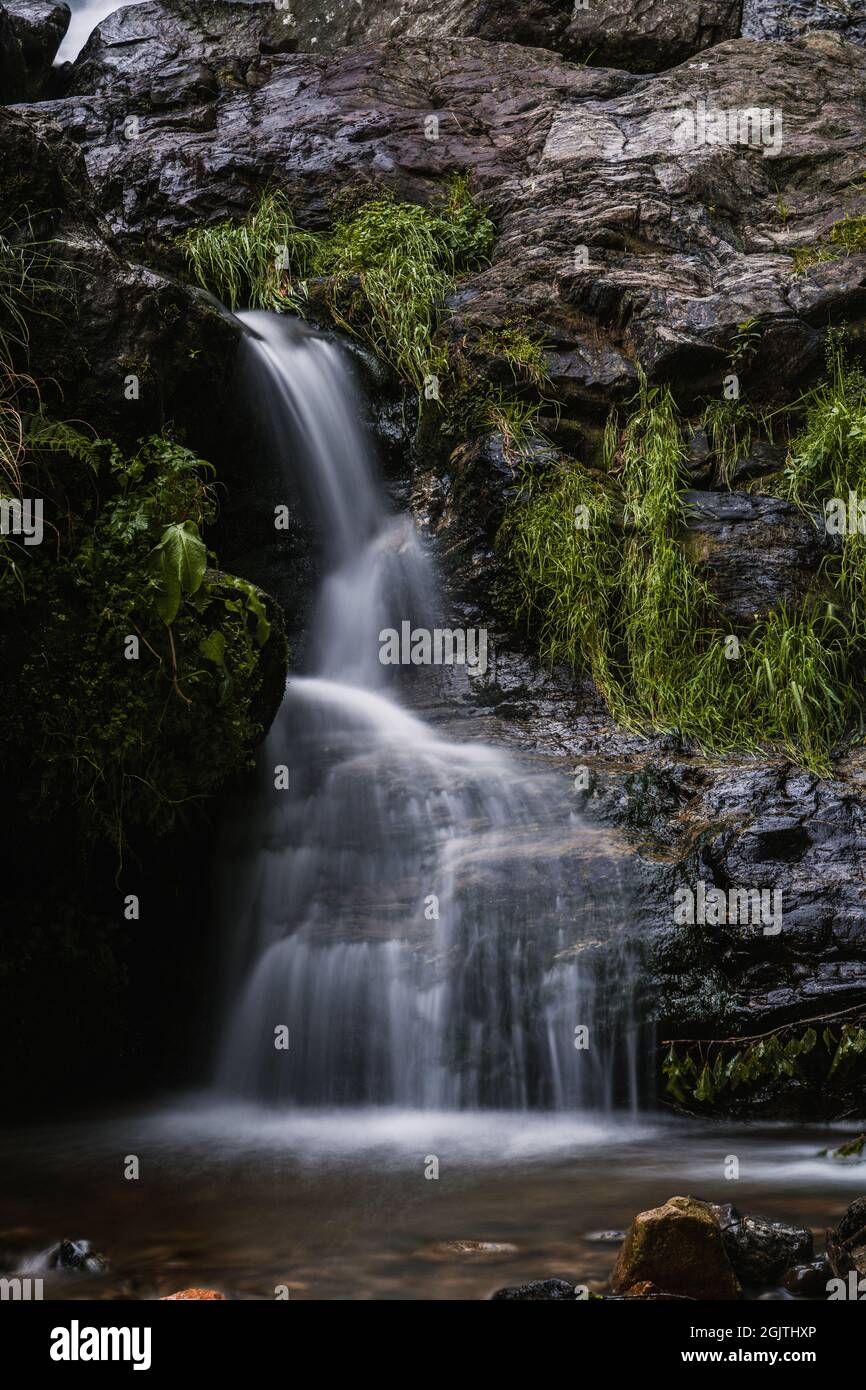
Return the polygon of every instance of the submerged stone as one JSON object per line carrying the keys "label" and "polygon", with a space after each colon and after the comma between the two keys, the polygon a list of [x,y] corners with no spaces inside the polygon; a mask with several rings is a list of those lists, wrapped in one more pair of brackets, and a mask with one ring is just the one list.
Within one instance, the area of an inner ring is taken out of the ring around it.
{"label": "submerged stone", "polygon": [[506,1287],[495,1292],[491,1297],[493,1301],[545,1301],[554,1300],[587,1301],[577,1299],[574,1285],[568,1281],[560,1278],[552,1278],[547,1280],[533,1281],[523,1285]]}

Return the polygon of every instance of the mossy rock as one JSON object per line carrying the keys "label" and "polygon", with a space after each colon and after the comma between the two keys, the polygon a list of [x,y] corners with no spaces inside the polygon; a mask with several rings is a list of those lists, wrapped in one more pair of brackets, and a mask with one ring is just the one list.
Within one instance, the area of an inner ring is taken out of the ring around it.
{"label": "mossy rock", "polygon": [[710,1208],[704,1203],[691,1197],[675,1196],[659,1207],[640,1213],[632,1223],[618,1258],[612,1280],[614,1292],[626,1293],[638,1286],[652,1285],[656,1291],[704,1300],[732,1300],[741,1297],[741,1290],[725,1249],[720,1228]]}

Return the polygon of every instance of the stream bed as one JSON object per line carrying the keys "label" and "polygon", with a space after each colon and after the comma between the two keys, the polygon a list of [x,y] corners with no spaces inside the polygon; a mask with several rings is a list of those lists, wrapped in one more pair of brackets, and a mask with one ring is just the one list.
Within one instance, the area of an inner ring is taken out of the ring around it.
{"label": "stream bed", "polygon": [[[650,1114],[638,1120],[598,1114],[409,1111],[391,1108],[281,1111],[255,1106],[214,1106],[212,1096],[191,1096],[164,1109],[6,1133],[0,1147],[0,1246],[4,1267],[44,1274],[37,1254],[63,1237],[87,1239],[112,1262],[105,1275],[45,1275],[46,1298],[155,1298],[192,1285],[214,1288],[238,1298],[272,1299],[281,1285],[292,1299],[482,1299],[504,1286],[557,1275],[601,1291],[610,1275],[619,1242],[602,1234],[625,1230],[635,1214],[677,1194],[688,1194],[812,1228],[820,1250],[824,1234],[862,1189],[862,1166],[835,1164],[818,1153],[843,1137],[843,1129],[718,1125]],[[450,1247],[455,1242],[481,1242],[515,1248],[475,1253]],[[124,1164],[133,1153],[139,1160],[139,1179],[125,1179]],[[738,1180],[723,1178],[728,1156],[739,1158]],[[433,1156],[439,1160],[439,1179],[424,1177]]]}

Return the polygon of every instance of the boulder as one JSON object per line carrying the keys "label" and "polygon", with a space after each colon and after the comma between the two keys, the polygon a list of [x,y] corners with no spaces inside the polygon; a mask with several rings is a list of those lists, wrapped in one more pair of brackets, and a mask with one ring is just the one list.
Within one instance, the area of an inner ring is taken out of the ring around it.
{"label": "boulder", "polygon": [[741,1291],[723,1242],[722,1233],[710,1207],[694,1198],[678,1196],[670,1199],[662,1206],[640,1213],[632,1223],[614,1269],[612,1285],[615,1292],[624,1294],[643,1285],[652,1285],[654,1292],[673,1294],[705,1300],[739,1298]]}
{"label": "boulder", "polygon": [[81,1239],[62,1239],[47,1257],[47,1267],[64,1273],[87,1274],[96,1274],[104,1272],[108,1267],[108,1260],[102,1255],[94,1251],[89,1241]]}
{"label": "boulder", "polygon": [[68,4],[51,0],[5,0],[0,6],[0,96],[3,102],[17,102],[38,100],[51,92],[54,85],[52,64],[69,23],[71,12]]}
{"label": "boulder", "polygon": [[866,12],[859,0],[743,0],[742,30],[743,36],[764,40],[782,41],[794,39],[812,30],[835,31],[854,43],[866,44]]}
{"label": "boulder", "polygon": [[207,296],[126,258],[99,211],[81,154],[53,121],[43,118],[41,106],[20,110],[0,108],[0,204],[20,212],[20,223],[10,233],[15,244],[38,244],[48,257],[39,274],[50,286],[28,317],[29,352],[17,365],[40,381],[43,403],[50,413],[85,421],[99,433],[128,443],[160,428],[167,419],[204,428],[195,443],[206,456],[211,442],[217,447],[230,429],[229,413],[220,412],[232,374],[239,329]]}
{"label": "boulder", "polygon": [[223,86],[234,84],[242,86],[262,54],[286,52],[294,47],[291,31],[284,21],[285,14],[270,0],[193,0],[184,4],[171,0],[152,0],[113,11],[94,31],[70,69],[67,79],[68,88],[76,93],[148,96],[160,107],[216,95]]}
{"label": "boulder", "polygon": [[735,1273],[744,1284],[765,1285],[778,1283],[789,1267],[808,1263],[813,1258],[813,1238],[811,1232],[803,1228],[750,1215],[742,1216],[732,1207],[713,1207],[721,1227],[725,1248]]}
{"label": "boulder", "polygon": [[780,499],[747,493],[688,491],[682,497],[686,528],[681,538],[688,557],[720,603],[723,613],[731,623],[749,626],[779,607],[797,608],[816,586],[816,575],[822,559],[839,543],[828,535],[822,516],[809,517],[793,504]]}
{"label": "boulder", "polygon": [[806,1264],[794,1266],[786,1271],[782,1280],[783,1287],[789,1292],[801,1297],[812,1298],[826,1298],[828,1281],[833,1276],[828,1258],[824,1255]]}
{"label": "boulder", "polygon": [[866,1197],[859,1197],[849,1206],[840,1221],[838,1227],[827,1234],[827,1252],[835,1277],[845,1280],[853,1271],[860,1277],[866,1276]]}
{"label": "boulder", "polygon": [[[241,77],[260,54],[295,51],[322,54],[371,43],[399,42],[403,44],[470,38],[550,50],[577,62],[648,73],[672,66],[721,41],[738,37],[741,0],[640,0],[592,0],[585,7],[557,0],[528,0],[516,7],[511,0],[446,0],[432,7],[428,0],[358,0],[325,8],[319,0],[295,0],[277,7],[268,0],[198,0],[180,5],[176,0],[150,0],[104,19],[75,64],[71,79],[77,92],[130,90],[171,62],[202,63],[213,73],[222,65]],[[137,75],[128,48],[132,42],[141,68]]]}
{"label": "boulder", "polygon": [[741,0],[646,0],[636,5],[633,0],[586,0],[585,4],[575,5],[564,33],[560,50],[570,57],[600,66],[620,67],[637,72],[652,72],[671,67],[702,51],[739,34]]}

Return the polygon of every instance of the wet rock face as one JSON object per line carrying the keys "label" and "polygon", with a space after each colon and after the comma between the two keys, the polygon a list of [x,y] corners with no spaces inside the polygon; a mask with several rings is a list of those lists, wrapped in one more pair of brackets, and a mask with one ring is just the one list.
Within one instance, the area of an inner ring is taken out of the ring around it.
{"label": "wet rock face", "polygon": [[565,37],[567,55],[603,66],[622,67],[639,72],[656,71],[673,66],[711,46],[739,36],[741,0],[689,0],[685,3],[668,0],[587,0],[585,4],[574,6]]}
{"label": "wet rock face", "polygon": [[613,1273],[612,1285],[615,1292],[627,1294],[633,1289],[663,1293],[680,1295],[705,1300],[727,1300],[739,1298],[741,1291],[724,1245],[720,1228],[709,1205],[689,1197],[673,1197],[662,1206],[639,1214],[630,1228]]}
{"label": "wet rock face", "polygon": [[732,623],[748,626],[781,606],[796,608],[815,587],[818,568],[823,557],[834,548],[822,518],[809,519],[794,505],[775,498],[743,493],[687,492],[682,495],[687,527],[683,540],[685,551],[720,603],[724,613]]}
{"label": "wet rock face", "polygon": [[[655,760],[644,776],[656,790],[656,814],[648,802],[649,834],[644,846],[646,910],[660,928],[656,965],[661,1015],[684,1035],[761,1032],[797,1019],[852,1007],[866,997],[866,904],[863,899],[861,865],[866,846],[866,764],[857,754],[827,781],[787,767],[734,759],[707,764],[698,758]],[[780,895],[781,932],[768,936],[758,924],[695,927],[686,932],[671,925],[674,890],[684,885],[693,888],[699,879],[719,888],[748,887]],[[631,797],[649,800],[637,774],[632,774]]]}
{"label": "wet rock face", "polygon": [[[790,254],[866,203],[857,180],[866,162],[866,50],[821,32],[776,48],[746,40],[727,41],[655,77],[577,66],[547,52],[468,38],[341,49],[332,54],[275,52],[258,25],[227,66],[219,38],[214,59],[198,43],[167,58],[152,30],[161,11],[146,5],[124,10],[106,23],[126,27],[147,20],[147,35],[112,46],[110,81],[98,64],[101,39],[94,39],[73,78],[76,94],[45,108],[81,144],[107,216],[129,242],[163,238],[190,224],[244,212],[269,183],[286,189],[301,225],[327,225],[334,194],[349,184],[385,185],[404,198],[427,202],[450,174],[468,169],[474,190],[488,205],[500,231],[491,266],[460,284],[445,328],[455,352],[467,333],[525,320],[545,342],[553,391],[565,412],[604,411],[634,392],[637,358],[652,378],[670,379],[684,402],[719,394],[741,323],[754,319],[757,333],[748,368],[749,394],[769,402],[793,391],[821,365],[826,322],[860,315],[866,305],[866,255],[843,256],[795,278]],[[129,116],[139,119],[130,139]]]}
{"label": "wet rock face", "polygon": [[173,101],[217,95],[221,82],[243,84],[249,71],[262,54],[285,52],[294,47],[290,32],[273,0],[201,0],[180,4],[151,1],[115,11],[98,26],[75,61],[67,79],[72,89],[78,93],[140,95],[151,89],[164,106]]}
{"label": "wet rock face", "polygon": [[462,36],[548,48],[574,60],[590,62],[596,66],[621,67],[636,71],[654,71],[674,64],[710,45],[738,36],[741,0],[600,0],[526,0],[518,6],[511,0],[447,0],[434,7],[426,0],[394,0],[362,0],[355,10],[345,6],[343,15],[323,14],[319,0],[296,0],[292,7],[297,21],[292,27],[299,48],[400,39],[409,40]]}
{"label": "wet rock face", "polygon": [[212,71],[222,62],[241,74],[259,53],[289,52],[330,53],[345,47],[397,41],[413,43],[459,38],[476,38],[550,50],[574,61],[646,73],[669,67],[712,45],[738,36],[741,0],[585,0],[525,0],[518,6],[511,0],[444,0],[434,6],[427,0],[358,0],[326,6],[319,0],[290,0],[278,10],[270,0],[194,0],[181,6],[171,0],[151,0],[106,19],[75,65],[73,80],[77,91],[107,91],[114,85],[126,90],[136,80],[127,46],[135,40],[142,73],[153,74],[167,61],[204,62]]}
{"label": "wet rock face", "polygon": [[796,38],[811,30],[825,30],[838,32],[851,42],[866,43],[866,12],[860,0],[744,0],[742,33],[746,37],[759,39],[784,41]]}
{"label": "wet rock face", "polygon": [[48,94],[53,84],[52,63],[69,24],[71,13],[69,5],[51,0],[6,0],[0,7],[0,96],[4,102],[37,100]]}
{"label": "wet rock face", "polygon": [[[80,152],[53,122],[43,119],[41,105],[21,114],[0,108],[0,203],[11,209],[25,206],[32,211],[30,230],[21,235],[51,247],[48,272],[61,293],[45,312],[30,315],[30,364],[43,386],[44,405],[62,411],[65,418],[83,419],[100,432],[127,442],[160,428],[166,419],[206,421],[213,411],[215,388],[229,379],[238,334],[204,296],[125,259],[98,210]],[[128,388],[132,377],[137,379],[137,397]]]}

